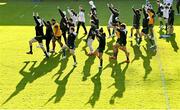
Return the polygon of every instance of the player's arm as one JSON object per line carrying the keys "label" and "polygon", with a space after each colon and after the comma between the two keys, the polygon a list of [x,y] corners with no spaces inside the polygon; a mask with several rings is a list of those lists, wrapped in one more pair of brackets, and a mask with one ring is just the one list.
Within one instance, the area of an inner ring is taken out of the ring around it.
{"label": "player's arm", "polygon": [[47,26],[47,24],[45,20],[43,18],[42,20],[45,26]]}
{"label": "player's arm", "polygon": [[133,12],[137,15],[136,10],[135,11],[134,7],[132,7]]}
{"label": "player's arm", "polygon": [[113,8],[108,4],[107,5],[110,11],[114,14],[115,14],[115,12]]}
{"label": "player's arm", "polygon": [[64,14],[59,7],[58,5],[57,9],[58,8],[59,13],[63,19],[65,16]]}
{"label": "player's arm", "polygon": [[33,11],[33,16],[34,20],[37,25],[41,25],[40,24],[37,19],[37,17],[36,17],[34,12]]}

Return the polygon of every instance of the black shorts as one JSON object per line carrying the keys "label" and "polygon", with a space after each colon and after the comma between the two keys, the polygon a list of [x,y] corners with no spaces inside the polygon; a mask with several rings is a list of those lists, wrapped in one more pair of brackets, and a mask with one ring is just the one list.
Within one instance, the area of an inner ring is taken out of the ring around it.
{"label": "black shorts", "polygon": [[148,28],[143,28],[142,31],[144,34],[148,34],[149,30]]}
{"label": "black shorts", "polygon": [[39,36],[40,37],[35,37],[35,39],[39,42],[37,43],[42,43],[43,37]]}
{"label": "black shorts", "polygon": [[126,40],[124,40],[118,39],[116,43],[117,43],[121,46],[126,46],[126,42],[127,44]]}
{"label": "black shorts", "polygon": [[133,27],[136,29],[140,29],[140,25],[138,24],[133,24]]}
{"label": "black shorts", "polygon": [[98,47],[97,50],[99,53],[103,53],[105,49],[100,47]]}

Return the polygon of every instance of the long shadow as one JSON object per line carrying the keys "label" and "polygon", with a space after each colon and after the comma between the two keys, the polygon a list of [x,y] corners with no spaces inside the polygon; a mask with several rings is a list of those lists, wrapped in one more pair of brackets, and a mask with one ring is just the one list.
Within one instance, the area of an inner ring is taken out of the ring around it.
{"label": "long shadow", "polygon": [[101,78],[100,77],[102,73],[102,71],[100,68],[98,72],[95,76],[94,75],[91,79],[92,83],[93,81],[94,86],[94,90],[92,94],[89,99],[89,101],[85,104],[90,104],[94,109],[94,107],[96,103],[96,101],[98,101],[100,96],[101,88]]}
{"label": "long shadow", "polygon": [[170,37],[165,39],[167,40],[166,41],[171,43],[171,45],[175,52],[178,52],[179,48],[177,43],[176,40],[176,34],[174,34]]}
{"label": "long shadow", "polygon": [[150,59],[151,61],[152,57],[156,55],[156,51],[153,51],[149,48],[148,47],[150,42],[147,40],[145,41],[147,42],[146,47],[143,46],[144,51],[145,49],[146,55],[146,56],[142,54],[141,50],[139,49],[141,48],[136,45],[133,45],[131,41],[131,47],[133,48],[134,54],[135,55],[132,61],[132,64],[135,60],[139,60],[141,57],[143,61],[143,65],[145,72],[145,73],[143,77],[144,80],[146,80],[148,76],[151,72],[152,70],[151,63]]}
{"label": "long shadow", "polygon": [[127,62],[125,67],[122,71],[121,66],[121,64],[124,64],[122,63],[119,64],[116,62],[113,68],[111,75],[112,79],[113,77],[115,81],[116,82],[109,87],[114,86],[115,86],[115,87],[117,90],[112,96],[109,102],[110,104],[114,104],[115,103],[115,99],[118,98],[122,98],[125,91],[125,74],[128,68],[128,64],[129,65]]}
{"label": "long shadow", "polygon": [[105,52],[106,54],[111,55],[112,53],[108,51],[113,50],[113,44],[115,41],[115,37],[113,37],[111,41],[107,43],[107,47],[108,47]]}
{"label": "long shadow", "polygon": [[85,62],[85,64],[83,68],[83,73],[82,71],[83,74],[82,81],[86,81],[87,79],[90,75],[91,66],[94,64],[95,56],[92,56],[88,57],[88,58]]}
{"label": "long shadow", "polygon": [[7,103],[8,102],[14,97],[20,93],[22,91],[23,91],[28,83],[31,83],[37,79],[45,75],[49,72],[51,71],[58,66],[59,62],[60,54],[58,55],[57,56],[52,58],[52,57],[49,59],[45,59],[38,65],[40,66],[35,67],[35,64],[38,62],[36,61],[31,62],[33,63],[29,70],[30,71],[25,71],[25,68],[29,65],[27,64],[31,63],[30,61],[26,61],[24,62],[25,64],[24,66],[19,72],[23,77],[19,83],[17,85],[15,90],[6,100],[2,105]]}
{"label": "long shadow", "polygon": [[150,59],[151,60],[153,56],[155,56],[157,51],[153,51],[149,50],[146,46],[146,49],[143,45],[143,47],[146,53],[146,56],[142,55],[141,57],[143,60],[143,66],[145,70],[145,73],[143,79],[146,80],[148,76],[151,72],[152,70],[151,63]]}
{"label": "long shadow", "polygon": [[135,60],[139,60],[141,58],[142,54],[142,53],[139,46],[135,45],[134,46],[132,40],[130,46],[133,48],[134,56],[133,60],[131,62],[132,64]]}
{"label": "long shadow", "polygon": [[44,104],[46,105],[47,104],[54,99],[54,103],[56,103],[60,102],[62,98],[65,94],[66,90],[66,86],[68,82],[68,80],[73,71],[74,71],[75,67],[73,67],[69,73],[61,80],[59,80],[60,76],[60,75],[55,79],[55,83],[59,86],[58,87],[55,94]]}
{"label": "long shadow", "polygon": [[83,39],[86,35],[85,35],[80,38],[81,39],[76,38],[76,48],[77,48]]}

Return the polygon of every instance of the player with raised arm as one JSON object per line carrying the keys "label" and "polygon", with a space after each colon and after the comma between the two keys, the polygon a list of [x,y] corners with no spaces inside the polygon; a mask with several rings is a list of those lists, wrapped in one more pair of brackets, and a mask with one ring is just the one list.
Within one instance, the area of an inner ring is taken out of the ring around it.
{"label": "player with raised arm", "polygon": [[43,45],[43,42],[42,41],[44,36],[43,27],[43,22],[40,18],[37,12],[35,16],[35,14],[33,11],[33,17],[36,24],[35,29],[36,33],[36,37],[35,37],[29,41],[30,51],[26,53],[29,54],[33,54],[32,45],[34,42],[38,42],[40,47],[43,51],[46,57],[49,58],[49,56]]}

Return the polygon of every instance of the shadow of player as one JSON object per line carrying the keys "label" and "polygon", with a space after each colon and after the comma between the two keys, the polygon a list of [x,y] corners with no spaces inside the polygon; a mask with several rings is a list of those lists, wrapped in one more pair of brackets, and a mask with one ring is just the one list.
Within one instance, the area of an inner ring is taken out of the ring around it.
{"label": "shadow of player", "polygon": [[66,90],[66,86],[68,82],[68,80],[73,71],[74,71],[75,67],[73,67],[69,73],[61,80],[59,79],[60,77],[60,75],[56,78],[54,82],[58,85],[56,92],[45,104],[45,105],[49,103],[50,101],[54,99],[54,103],[56,103],[60,102],[62,98],[65,94]]}
{"label": "shadow of player", "polygon": [[165,39],[167,40],[166,41],[171,43],[171,45],[175,52],[178,52],[179,48],[177,43],[176,40],[176,34],[174,34],[170,37]]}
{"label": "shadow of player", "polygon": [[100,96],[101,88],[101,78],[100,77],[102,73],[102,69],[99,69],[98,73],[91,78],[92,83],[93,81],[94,86],[94,90],[92,94],[89,99],[89,101],[85,104],[90,104],[94,109],[94,107],[96,103],[96,101],[98,101]]}
{"label": "shadow of player", "polygon": [[45,75],[49,72],[51,71],[58,66],[59,62],[60,55],[59,53],[56,57],[52,57],[49,59],[44,59],[36,68],[35,66],[37,62],[38,61],[32,61],[33,63],[28,72],[26,71],[25,70],[25,69],[28,65],[30,62],[31,61],[27,61],[23,62],[26,64],[24,66],[19,72],[23,77],[19,83],[17,85],[15,90],[6,100],[2,105],[7,103],[9,101],[14,97],[20,93],[22,91],[23,91],[28,83],[32,83],[33,82],[39,78]]}

